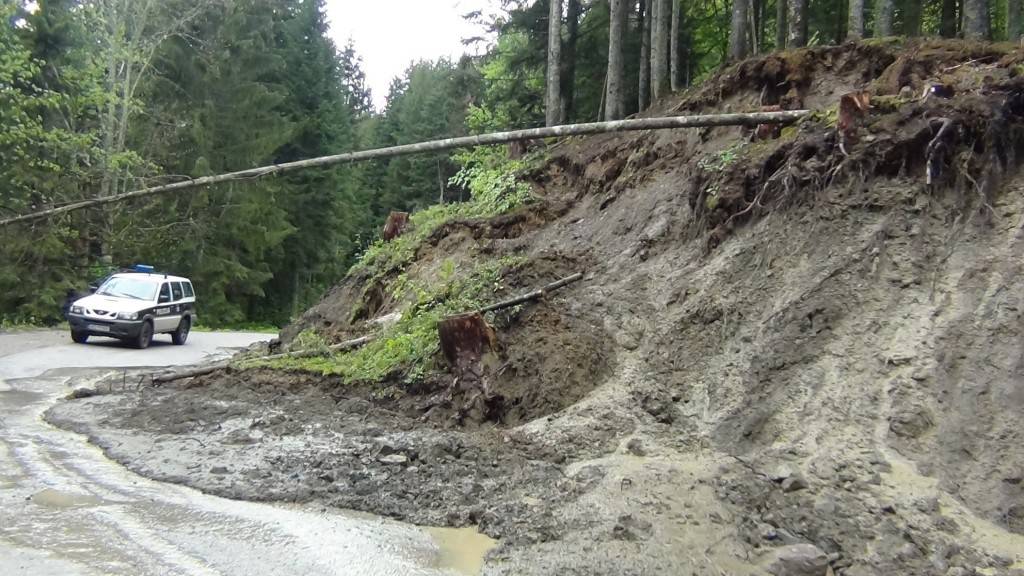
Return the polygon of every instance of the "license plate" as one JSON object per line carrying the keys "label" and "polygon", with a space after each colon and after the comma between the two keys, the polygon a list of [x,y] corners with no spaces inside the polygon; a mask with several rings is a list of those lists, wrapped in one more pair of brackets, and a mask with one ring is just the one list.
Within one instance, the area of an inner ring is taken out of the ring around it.
{"label": "license plate", "polygon": [[87,328],[91,331],[98,332],[110,332],[110,327],[105,325],[88,324]]}

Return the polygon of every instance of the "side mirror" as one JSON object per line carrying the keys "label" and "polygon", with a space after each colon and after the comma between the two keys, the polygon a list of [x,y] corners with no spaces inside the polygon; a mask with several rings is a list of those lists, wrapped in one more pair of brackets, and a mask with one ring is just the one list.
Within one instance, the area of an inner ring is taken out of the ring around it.
{"label": "side mirror", "polygon": [[98,284],[92,283],[88,285],[88,290],[90,293],[94,293],[98,290],[99,286]]}
{"label": "side mirror", "polygon": [[158,298],[158,303],[165,303],[170,302],[170,296],[164,294],[160,294]]}

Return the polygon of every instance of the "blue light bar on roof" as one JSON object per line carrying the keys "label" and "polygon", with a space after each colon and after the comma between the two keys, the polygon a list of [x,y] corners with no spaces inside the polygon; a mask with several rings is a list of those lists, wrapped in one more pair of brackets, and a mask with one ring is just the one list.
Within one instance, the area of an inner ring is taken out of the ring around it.
{"label": "blue light bar on roof", "polygon": [[152,265],[137,264],[132,267],[136,272],[145,273],[152,273],[156,270]]}

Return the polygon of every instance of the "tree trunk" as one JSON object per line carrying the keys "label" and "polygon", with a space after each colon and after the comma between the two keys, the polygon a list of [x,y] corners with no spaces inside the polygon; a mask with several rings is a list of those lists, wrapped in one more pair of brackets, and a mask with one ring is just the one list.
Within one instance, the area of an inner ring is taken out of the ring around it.
{"label": "tree trunk", "polygon": [[1007,0],[1007,37],[1008,41],[1019,44],[1024,33],[1024,0]]}
{"label": "tree trunk", "polygon": [[849,0],[849,13],[847,31],[847,40],[861,40],[864,36],[864,0]]}
{"label": "tree trunk", "polygon": [[875,22],[875,37],[889,37],[894,35],[894,0],[877,0],[877,10]]}
{"label": "tree trunk", "polygon": [[203,187],[220,183],[256,179],[267,176],[311,168],[331,166],[406,155],[430,153],[481,146],[505,144],[512,142],[618,132],[716,126],[756,126],[762,124],[789,123],[807,115],[807,109],[777,112],[761,112],[683,116],[672,116],[604,122],[563,125],[555,127],[529,129],[444,139],[319,157],[204,177],[187,179],[182,181],[74,203],[23,215],[0,219],[0,228],[19,222],[26,222],[97,206],[155,195]]}
{"label": "tree trunk", "polygon": [[787,36],[787,18],[788,6],[786,0],[776,0],[776,50],[785,49]]}
{"label": "tree trunk", "polygon": [[561,24],[562,0],[549,0],[549,8],[547,66],[546,82],[547,86],[546,109],[546,126],[552,126],[561,124],[561,97],[560,92],[561,80],[560,76],[561,68]]}
{"label": "tree trunk", "polygon": [[912,37],[921,36],[922,18],[923,9],[922,4],[922,0],[906,0],[904,7],[904,25],[903,32],[905,36]]}
{"label": "tree trunk", "polygon": [[566,43],[562,57],[563,61],[561,93],[561,118],[563,123],[571,121],[574,115],[575,97],[576,57],[579,29],[580,0],[568,0],[567,7],[567,34]]}
{"label": "tree trunk", "polygon": [[750,25],[749,35],[750,41],[749,52],[752,54],[759,54],[763,49],[763,36],[762,32],[763,28],[763,11],[764,0],[750,0],[750,5],[749,9],[750,15],[749,21]]}
{"label": "tree trunk", "polygon": [[964,0],[963,8],[964,20],[964,38],[975,40],[986,40],[990,39],[989,5],[987,0]]}
{"label": "tree trunk", "polygon": [[683,59],[681,51],[682,15],[682,8],[680,0],[672,0],[672,9],[670,39],[670,82],[672,91],[676,91],[681,90],[684,84]]}
{"label": "tree trunk", "polygon": [[625,109],[624,92],[624,71],[625,73],[623,46],[624,30],[626,23],[628,0],[611,0],[610,11],[609,46],[606,82],[606,101],[604,119],[609,121],[623,118]]}
{"label": "tree trunk", "polygon": [[669,38],[671,19],[671,0],[654,0],[653,4],[654,8],[652,22],[652,70],[651,74],[652,82],[652,96],[655,100],[667,94],[670,89],[670,78]]}
{"label": "tree trunk", "polygon": [[750,0],[732,0],[732,9],[729,42],[729,57],[731,61],[736,61],[741,60],[747,56],[747,37],[748,13]]}
{"label": "tree trunk", "polygon": [[641,42],[639,72],[639,86],[638,97],[639,111],[645,111],[650,106],[650,85],[651,63],[650,53],[651,43],[651,0],[640,0],[638,12],[638,30],[640,34]]}
{"label": "tree trunk", "polygon": [[[942,37],[947,38],[954,38],[957,34],[957,24],[958,20],[957,13],[957,0],[942,0],[939,32]],[[1015,0],[1009,0],[1011,3]]]}
{"label": "tree trunk", "polygon": [[807,41],[807,0],[789,0],[788,23],[788,46],[794,48],[806,46]]}

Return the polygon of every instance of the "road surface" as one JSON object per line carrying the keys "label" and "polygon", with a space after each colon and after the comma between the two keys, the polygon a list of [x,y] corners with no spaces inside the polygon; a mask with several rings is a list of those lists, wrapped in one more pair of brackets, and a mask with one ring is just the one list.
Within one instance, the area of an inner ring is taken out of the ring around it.
{"label": "road surface", "polygon": [[58,429],[42,421],[41,414],[70,391],[69,381],[102,372],[95,368],[189,364],[226,355],[230,350],[270,337],[264,334],[192,332],[187,346],[174,346],[159,337],[148,350],[136,350],[102,338],[91,339],[88,345],[74,345],[63,331],[36,331],[0,334],[0,575],[131,574],[242,575],[277,574],[455,574],[476,569],[480,560],[466,557],[459,532],[431,531],[378,518],[325,510],[318,506],[274,505],[234,501],[206,495],[185,487],[146,480],[111,461],[79,435]]}

